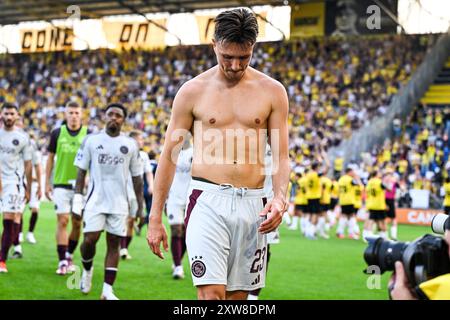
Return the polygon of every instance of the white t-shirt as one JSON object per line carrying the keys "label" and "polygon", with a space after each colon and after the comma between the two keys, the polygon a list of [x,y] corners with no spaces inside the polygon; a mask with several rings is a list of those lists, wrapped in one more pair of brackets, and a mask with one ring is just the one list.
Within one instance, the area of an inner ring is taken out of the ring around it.
{"label": "white t-shirt", "polygon": [[150,161],[148,154],[144,151],[140,150],[142,151],[139,151],[139,154],[143,162],[143,170],[144,174],[149,173],[147,172],[152,172],[152,169]]}
{"label": "white t-shirt", "polygon": [[[144,175],[145,173],[152,172],[152,170],[149,157],[147,153],[143,151],[139,151],[139,156],[141,160],[141,163],[143,170]],[[128,195],[129,202],[130,201],[136,199],[136,194],[135,194],[131,175],[130,174],[127,185]]]}
{"label": "white t-shirt", "polygon": [[32,174],[33,180],[37,179],[36,173],[35,166],[42,163],[42,154],[39,150],[35,141],[31,139],[30,143],[32,152],[32,160],[31,158],[32,164]]}
{"label": "white t-shirt", "polygon": [[179,154],[176,167],[176,170],[171,187],[169,191],[168,199],[167,201],[177,205],[184,206],[187,200],[187,194],[191,178],[191,168],[193,156],[193,148],[189,147],[188,149],[182,149]]}
{"label": "white t-shirt", "polygon": [[0,130],[0,157],[1,177],[3,184],[23,184],[24,168],[24,161],[28,161],[32,159],[32,154],[29,137],[27,133],[20,129],[16,128],[12,131],[5,131],[3,127]]}
{"label": "white t-shirt", "polygon": [[103,130],[98,133],[88,135],[80,147],[74,163],[75,166],[84,170],[89,170],[90,180],[85,207],[85,211],[91,213],[99,213],[128,215],[128,197],[127,182],[130,176],[141,176],[143,173],[143,165],[139,153],[138,145],[135,140],[123,134],[116,137],[111,137]]}

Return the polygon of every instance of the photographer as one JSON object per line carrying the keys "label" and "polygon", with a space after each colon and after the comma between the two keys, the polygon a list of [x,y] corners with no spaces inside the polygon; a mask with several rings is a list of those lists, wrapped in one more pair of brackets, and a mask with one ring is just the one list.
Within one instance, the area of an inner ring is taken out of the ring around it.
{"label": "photographer", "polygon": [[[395,264],[395,272],[391,278],[389,284],[390,295],[393,300],[415,300],[419,298],[434,300],[450,300],[450,273],[443,275],[422,283],[417,288],[411,288],[408,282],[403,264],[398,261]],[[449,257],[450,255],[450,230],[445,231],[445,239],[449,246]]]}

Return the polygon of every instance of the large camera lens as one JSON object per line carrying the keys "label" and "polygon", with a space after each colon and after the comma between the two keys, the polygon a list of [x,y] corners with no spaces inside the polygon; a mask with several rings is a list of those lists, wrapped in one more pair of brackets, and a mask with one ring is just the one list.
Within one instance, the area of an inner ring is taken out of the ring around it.
{"label": "large camera lens", "polygon": [[431,223],[431,227],[433,232],[439,234],[444,234],[445,230],[449,229],[450,221],[450,219],[448,215],[441,213],[440,214],[436,214],[433,218]]}
{"label": "large camera lens", "polygon": [[383,273],[386,271],[391,271],[395,270],[395,261],[402,261],[403,253],[407,246],[407,243],[391,241],[380,238],[367,238],[368,246],[364,253],[364,258],[368,266],[376,265],[380,268],[380,272]]}

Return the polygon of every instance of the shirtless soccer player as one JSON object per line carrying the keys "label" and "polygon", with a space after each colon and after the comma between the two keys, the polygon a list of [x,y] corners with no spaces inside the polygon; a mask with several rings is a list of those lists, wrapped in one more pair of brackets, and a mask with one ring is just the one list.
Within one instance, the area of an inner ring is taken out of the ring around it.
{"label": "shirtless soccer player", "polygon": [[[167,234],[161,218],[164,205],[175,171],[178,153],[181,148],[183,138],[190,130],[194,139],[194,152],[192,170],[192,179],[188,192],[189,196],[186,211],[186,243],[193,281],[200,299],[246,299],[249,291],[264,287],[267,245],[266,234],[276,229],[281,222],[283,214],[287,209],[287,188],[289,180],[288,136],[288,100],[285,88],[280,83],[249,66],[258,33],[256,17],[247,9],[235,9],[219,14],[215,20],[215,31],[212,43],[218,64],[183,85],[176,95],[162,153],[156,174],[154,192],[147,237],[149,245],[154,254],[164,259],[160,246],[162,241],[164,249],[168,250]],[[272,150],[273,167],[272,176],[274,199],[268,202],[263,188],[265,179],[264,160],[267,138]]]}

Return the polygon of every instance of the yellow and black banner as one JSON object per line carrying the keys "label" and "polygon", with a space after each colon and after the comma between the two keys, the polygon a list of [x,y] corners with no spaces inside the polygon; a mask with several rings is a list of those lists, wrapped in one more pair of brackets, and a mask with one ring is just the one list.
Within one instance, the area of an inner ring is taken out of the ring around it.
{"label": "yellow and black banner", "polygon": [[74,36],[73,29],[69,28],[63,28],[49,27],[44,29],[20,30],[21,48],[21,52],[39,52],[54,51],[71,50],[73,46],[73,40]]}
{"label": "yellow and black banner", "polygon": [[[103,29],[108,46],[119,50],[125,49],[126,50],[131,48],[142,49],[152,49],[165,47],[165,39],[166,31],[152,23],[146,22],[115,22],[103,21]],[[166,19],[159,19],[154,21],[162,26],[166,26]]]}
{"label": "yellow and black banner", "polygon": [[318,36],[323,36],[325,27],[325,2],[314,2],[312,3],[308,3],[296,4],[291,6],[291,18],[290,37],[293,38],[303,37]]}

